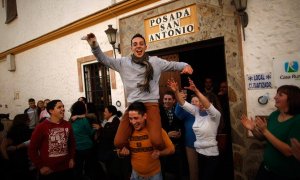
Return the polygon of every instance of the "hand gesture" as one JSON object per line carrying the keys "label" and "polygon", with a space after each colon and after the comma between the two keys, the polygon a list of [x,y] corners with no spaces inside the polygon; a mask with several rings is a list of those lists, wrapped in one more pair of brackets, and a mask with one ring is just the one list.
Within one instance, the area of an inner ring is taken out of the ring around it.
{"label": "hand gesture", "polygon": [[121,156],[127,156],[131,153],[130,152],[126,147],[121,148],[123,149],[118,149],[117,152],[118,155]]}
{"label": "hand gesture", "polygon": [[88,36],[84,36],[80,39],[83,40],[87,40],[87,41],[92,48],[99,46],[98,42],[97,41],[96,37],[93,33],[89,33],[89,34],[86,35]]}
{"label": "hand gesture", "polygon": [[193,72],[193,70],[191,66],[190,65],[186,65],[188,66],[185,66],[181,72],[181,74],[192,74]]}
{"label": "hand gesture", "polygon": [[255,120],[256,124],[256,126],[263,134],[267,129],[267,122],[265,118],[256,117],[256,122]]}
{"label": "hand gesture", "polygon": [[76,120],[78,117],[79,116],[75,115],[70,118],[72,121],[72,122]]}
{"label": "hand gesture", "polygon": [[52,173],[54,171],[49,168],[50,167],[45,166],[40,169],[40,174],[44,175],[48,175]]}
{"label": "hand gesture", "polygon": [[255,128],[255,123],[253,119],[251,118],[252,119],[248,119],[246,115],[243,114],[241,117],[241,121],[243,126],[248,130],[252,130],[251,131]]}
{"label": "hand gesture", "polygon": [[154,159],[158,159],[160,156],[160,151],[158,150],[154,150],[152,154],[151,155],[152,158]]}
{"label": "hand gesture", "polygon": [[75,164],[75,163],[74,159],[70,159],[69,162],[69,168],[74,168]]}
{"label": "hand gesture", "polygon": [[195,92],[199,90],[197,88],[193,81],[189,78],[188,77],[189,82],[189,86],[188,87],[184,87],[184,89],[187,89]]}
{"label": "hand gesture", "polygon": [[174,92],[178,91],[179,88],[178,87],[177,81],[176,83],[173,78],[172,78],[168,80],[167,83],[168,87]]}
{"label": "hand gesture", "polygon": [[96,129],[97,130],[101,128],[101,125],[97,124],[98,123],[93,123],[92,125],[93,129]]}
{"label": "hand gesture", "polygon": [[292,153],[296,159],[298,159],[300,162],[300,143],[297,139],[293,138],[291,140],[291,147]]}
{"label": "hand gesture", "polygon": [[180,130],[178,131],[172,131],[168,132],[168,136],[171,138],[180,138],[181,137],[181,133]]}

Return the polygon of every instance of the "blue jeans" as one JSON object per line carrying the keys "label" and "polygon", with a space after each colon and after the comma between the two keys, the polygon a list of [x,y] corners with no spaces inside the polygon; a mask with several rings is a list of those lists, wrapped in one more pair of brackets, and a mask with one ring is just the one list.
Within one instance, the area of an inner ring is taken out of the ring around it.
{"label": "blue jeans", "polygon": [[132,170],[132,174],[131,175],[130,180],[163,180],[162,175],[162,173],[160,172],[152,176],[148,177],[143,177],[137,174],[136,171]]}

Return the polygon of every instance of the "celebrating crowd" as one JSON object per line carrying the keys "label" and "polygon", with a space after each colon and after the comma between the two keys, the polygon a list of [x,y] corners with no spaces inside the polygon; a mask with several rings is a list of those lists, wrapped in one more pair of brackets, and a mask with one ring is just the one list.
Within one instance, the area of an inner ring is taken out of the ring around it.
{"label": "celebrating crowd", "polygon": [[[88,42],[95,57],[104,65],[120,73],[125,89],[128,106],[123,115],[114,105],[109,105],[104,108],[103,119],[99,119],[97,114],[89,110],[88,103],[84,97],[79,97],[70,108],[71,116],[69,120],[64,119],[65,115],[65,108],[62,100],[57,99],[40,101],[36,104],[33,98],[28,99],[29,106],[23,113],[15,116],[11,127],[2,141],[1,146],[2,158],[0,163],[5,163],[5,180],[14,179],[50,180],[58,179],[123,180],[127,179],[136,180],[144,179],[151,180],[173,179],[208,180],[220,178],[221,164],[229,159],[224,158],[224,154],[231,154],[231,145],[223,146],[218,138],[218,134],[226,134],[230,137],[230,127],[227,88],[226,81],[220,83],[220,92],[213,88],[213,79],[209,77],[205,79],[204,87],[197,87],[192,79],[188,78],[188,86],[181,89],[179,84],[173,79],[169,79],[166,85],[171,89],[159,97],[159,79],[162,72],[171,71],[178,71],[184,74],[193,74],[193,69],[189,64],[182,62],[172,62],[156,57],[150,56],[145,52],[147,48],[146,42],[143,36],[139,34],[134,35],[131,40],[132,55],[128,57],[114,58],[107,57],[101,50],[94,34],[90,33],[82,38]],[[241,115],[241,124],[258,138],[266,141],[263,160],[257,174],[257,179],[300,179],[300,88],[292,85],[284,85],[278,88],[274,98],[276,110],[270,114],[268,120],[258,117],[254,120],[245,115]],[[191,102],[188,102],[187,94],[191,94]],[[158,102],[161,97],[162,103]]]}

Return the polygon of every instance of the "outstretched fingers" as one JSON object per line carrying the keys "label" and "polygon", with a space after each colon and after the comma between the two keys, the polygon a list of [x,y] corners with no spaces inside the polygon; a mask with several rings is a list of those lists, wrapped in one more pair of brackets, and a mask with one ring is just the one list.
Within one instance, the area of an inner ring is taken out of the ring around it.
{"label": "outstretched fingers", "polygon": [[172,78],[167,80],[167,84],[170,89],[175,92],[176,91],[178,90],[178,86],[177,82],[174,82],[176,81]]}

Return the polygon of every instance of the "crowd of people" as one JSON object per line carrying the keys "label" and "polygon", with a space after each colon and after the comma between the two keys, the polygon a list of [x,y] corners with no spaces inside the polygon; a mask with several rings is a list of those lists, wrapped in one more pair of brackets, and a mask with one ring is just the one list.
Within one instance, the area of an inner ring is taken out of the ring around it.
{"label": "crowd of people", "polygon": [[[232,160],[232,152],[230,140],[230,117],[228,101],[227,85],[226,81],[220,82],[219,89],[214,87],[212,78],[208,77],[204,79],[203,87],[197,87],[192,79],[188,78],[188,86],[181,88],[177,81],[169,79],[167,85],[171,91],[165,92],[160,98],[158,82],[161,73],[167,71],[180,71],[184,74],[192,74],[193,70],[191,66],[182,62],[171,62],[155,57],[150,56],[145,52],[147,48],[146,42],[143,36],[139,34],[134,35],[131,40],[132,56],[114,59],[106,56],[100,48],[95,35],[91,33],[81,39],[88,41],[97,60],[106,66],[119,72],[124,84],[128,106],[123,115],[114,105],[105,106],[103,110],[103,119],[99,119],[96,113],[90,111],[89,104],[85,97],[79,97],[70,108],[71,116],[68,120],[64,119],[65,115],[65,108],[63,103],[60,99],[51,100],[47,99],[36,102],[32,97],[28,101],[29,107],[21,114],[15,116],[11,126],[1,143],[2,161],[6,164],[3,176],[5,180],[16,179],[46,180],[63,179],[94,180],[98,179],[113,180],[138,180],[142,179],[153,180],[186,180],[202,180],[220,179],[225,172],[227,177],[233,178],[233,167],[223,169],[219,168],[228,165],[224,163]],[[241,124],[255,136],[267,142],[265,149],[263,161],[257,173],[257,179],[300,179],[300,132],[300,88],[292,85],[285,85],[278,88],[275,98],[275,106],[277,110],[270,114],[268,120],[258,117],[254,120],[245,115],[241,116]],[[186,97],[189,93],[191,101]]]}

